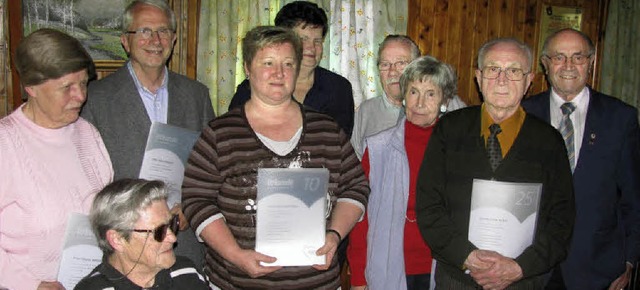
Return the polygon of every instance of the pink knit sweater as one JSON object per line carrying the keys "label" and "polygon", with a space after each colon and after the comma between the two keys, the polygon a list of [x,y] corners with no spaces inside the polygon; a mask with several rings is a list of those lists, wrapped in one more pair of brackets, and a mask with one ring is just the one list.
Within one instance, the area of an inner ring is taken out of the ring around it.
{"label": "pink knit sweater", "polygon": [[95,194],[112,180],[113,172],[108,154],[97,130],[82,118],[74,123],[59,129],[46,129],[35,124],[24,116],[21,107],[8,116],[0,120],[0,286],[12,289],[36,289],[40,281],[55,281],[58,269],[67,218],[71,212],[88,213]]}

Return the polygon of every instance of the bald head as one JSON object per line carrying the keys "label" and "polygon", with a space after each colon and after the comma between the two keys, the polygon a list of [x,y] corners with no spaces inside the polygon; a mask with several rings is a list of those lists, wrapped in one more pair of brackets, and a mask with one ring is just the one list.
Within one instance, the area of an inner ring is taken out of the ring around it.
{"label": "bald head", "polygon": [[546,39],[543,49],[543,54],[541,57],[541,61],[544,67],[547,78],[554,92],[566,101],[570,101],[583,91],[589,79],[594,58],[595,49],[590,39],[582,32],[571,29],[563,29],[553,34]]}

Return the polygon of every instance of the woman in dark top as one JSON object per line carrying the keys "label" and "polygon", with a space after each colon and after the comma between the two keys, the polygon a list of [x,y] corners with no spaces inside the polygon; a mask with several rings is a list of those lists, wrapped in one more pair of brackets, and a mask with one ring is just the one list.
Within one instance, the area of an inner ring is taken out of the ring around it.
{"label": "woman in dark top", "polygon": [[[303,42],[303,56],[293,95],[296,101],[327,115],[331,116],[340,126],[349,137],[352,133],[354,118],[354,103],[352,87],[347,79],[337,74],[318,66],[323,54],[323,44],[328,28],[326,13],[315,4],[305,1],[295,1],[284,6],[277,14],[275,20],[275,25],[293,29]],[[229,106],[229,111],[244,104],[251,97],[250,79],[247,75],[247,79],[238,86]]]}

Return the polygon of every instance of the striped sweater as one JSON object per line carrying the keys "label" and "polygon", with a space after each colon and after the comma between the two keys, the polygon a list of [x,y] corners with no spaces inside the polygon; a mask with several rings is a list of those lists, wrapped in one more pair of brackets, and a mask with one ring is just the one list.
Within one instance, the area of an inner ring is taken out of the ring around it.
{"label": "striped sweater", "polygon": [[[255,203],[257,192],[257,168],[287,168],[291,167],[314,168],[327,168],[330,173],[328,189],[330,202],[329,211],[340,201],[352,202],[365,208],[369,191],[368,183],[347,136],[330,117],[301,107],[303,118],[303,131],[297,146],[287,156],[279,156],[263,145],[249,125],[243,107],[237,108],[213,120],[204,131],[195,145],[185,172],[183,187],[183,209],[192,227],[198,231],[208,222],[223,217],[240,247],[247,249],[255,249]],[[222,289],[335,289],[339,287],[339,267],[335,258],[327,271],[319,271],[309,267],[285,267],[273,273],[257,278],[251,278],[240,269],[224,259],[209,247],[207,251],[205,272],[213,283]]]}

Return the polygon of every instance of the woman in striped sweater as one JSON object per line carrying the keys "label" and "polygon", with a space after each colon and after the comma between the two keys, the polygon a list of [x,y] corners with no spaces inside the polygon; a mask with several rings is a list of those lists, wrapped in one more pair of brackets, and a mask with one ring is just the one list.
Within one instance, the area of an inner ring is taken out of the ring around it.
{"label": "woman in striped sweater", "polygon": [[[347,136],[331,118],[304,107],[292,98],[294,88],[302,56],[300,39],[291,30],[279,27],[258,27],[248,32],[242,43],[245,73],[251,84],[251,99],[243,106],[232,110],[211,122],[195,145],[186,169],[183,187],[183,205],[185,214],[196,233],[208,246],[205,271],[216,288],[223,289],[337,289],[339,285],[339,267],[334,255],[340,241],[363,215],[369,190],[366,179]],[[277,259],[255,251],[256,222],[257,168],[325,168],[330,170],[325,244],[315,254],[326,255],[326,264],[304,267],[284,267],[262,266],[260,262],[272,263]]]}

